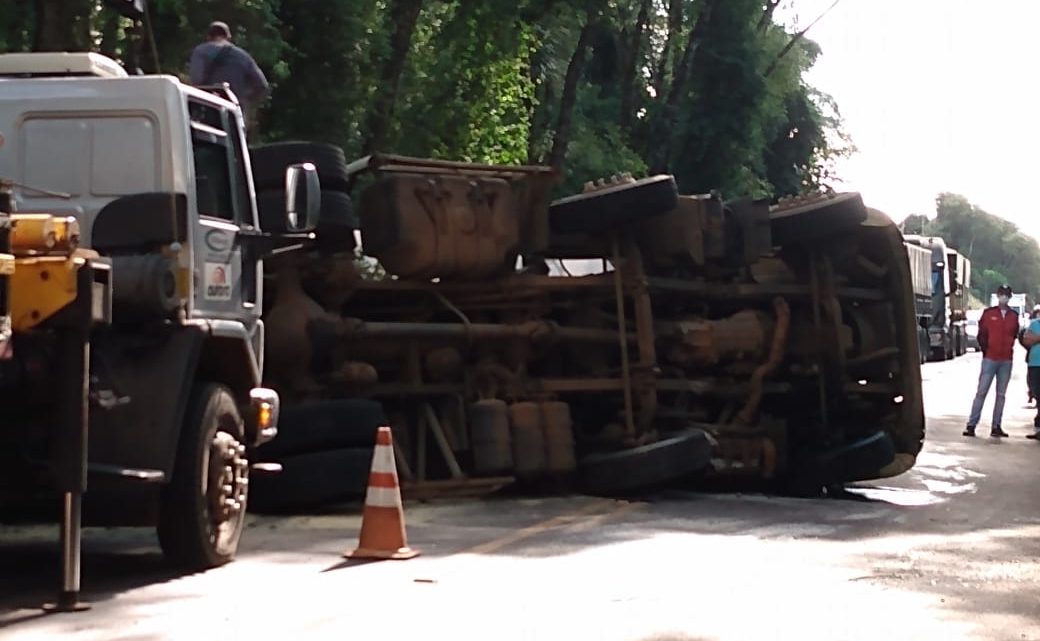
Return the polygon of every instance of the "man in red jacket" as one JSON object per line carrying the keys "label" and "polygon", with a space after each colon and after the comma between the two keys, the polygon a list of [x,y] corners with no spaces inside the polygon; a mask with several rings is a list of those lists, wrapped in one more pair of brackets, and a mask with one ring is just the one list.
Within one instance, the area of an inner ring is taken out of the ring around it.
{"label": "man in red jacket", "polygon": [[1002,414],[1005,402],[1005,396],[1012,370],[1013,349],[1018,336],[1019,326],[1018,314],[1007,306],[1013,290],[1007,284],[997,288],[998,306],[985,309],[979,321],[978,342],[983,352],[983,358],[977,391],[963,436],[974,437],[976,427],[980,420],[981,412],[992,383],[995,377],[997,385],[990,437],[1005,437],[1009,435],[1001,429]]}

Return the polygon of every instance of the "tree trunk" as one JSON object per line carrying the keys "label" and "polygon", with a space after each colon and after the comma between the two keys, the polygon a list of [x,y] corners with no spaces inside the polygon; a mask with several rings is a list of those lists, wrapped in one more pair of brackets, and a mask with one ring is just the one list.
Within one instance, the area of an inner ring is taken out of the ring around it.
{"label": "tree trunk", "polygon": [[767,26],[772,23],[772,18],[776,9],[782,0],[767,0],[766,5],[760,18],[756,26],[756,30],[760,32],[766,29]]}
{"label": "tree trunk", "polygon": [[120,17],[115,11],[104,11],[102,17],[101,34],[101,38],[99,50],[101,54],[114,59],[119,59],[119,47],[120,41],[119,29]]}
{"label": "tree trunk", "polygon": [[637,70],[640,65],[642,44],[650,10],[653,0],[641,0],[634,31],[630,40],[627,44],[626,55],[622,58],[621,80],[620,117],[619,121],[623,131],[630,131],[634,115],[635,82]]}
{"label": "tree trunk", "polygon": [[37,51],[82,51],[89,50],[90,30],[89,18],[90,14],[90,3],[74,0],[36,0],[35,6],[36,24],[33,49]]}
{"label": "tree trunk", "polygon": [[650,151],[651,160],[650,165],[652,173],[662,173],[667,170],[671,147],[672,132],[675,128],[679,102],[684,95],[690,74],[695,65],[696,55],[708,30],[715,5],[719,0],[706,0],[689,35],[666,98],[664,112],[659,123],[659,132],[654,145]]}
{"label": "tree trunk", "polygon": [[671,56],[676,47],[676,42],[680,34],[683,20],[683,7],[682,0],[670,0],[668,15],[668,33],[654,77],[654,89],[658,97],[664,96],[672,65]]}
{"label": "tree trunk", "polygon": [[379,78],[379,88],[370,111],[368,121],[368,133],[363,147],[366,154],[377,151],[386,143],[398,94],[400,78],[404,70],[416,25],[423,5],[423,0],[393,0],[387,14],[392,22],[392,30],[390,40],[390,52],[383,64]]}
{"label": "tree trunk", "polygon": [[570,140],[573,110],[577,97],[577,89],[585,64],[586,53],[590,43],[595,26],[594,16],[589,15],[581,31],[573,54],[567,67],[553,143],[549,158],[549,165],[555,168],[561,167],[566,154],[566,150]]}

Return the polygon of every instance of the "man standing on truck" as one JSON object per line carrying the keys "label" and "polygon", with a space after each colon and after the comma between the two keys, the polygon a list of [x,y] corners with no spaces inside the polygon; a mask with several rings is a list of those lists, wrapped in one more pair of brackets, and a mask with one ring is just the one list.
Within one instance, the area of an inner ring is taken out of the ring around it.
{"label": "man standing on truck", "polygon": [[1008,306],[1012,293],[1011,286],[1004,284],[997,289],[997,306],[985,309],[979,321],[978,342],[983,352],[983,358],[977,391],[963,436],[974,437],[976,427],[980,420],[982,408],[994,378],[997,383],[990,437],[1005,437],[1009,435],[1001,429],[1001,425],[1006,393],[1012,370],[1014,344],[1018,337],[1019,323],[1018,314]]}
{"label": "man standing on truck", "polygon": [[231,42],[231,30],[225,22],[215,21],[208,27],[208,41],[196,46],[191,55],[189,71],[191,83],[197,86],[203,86],[227,82],[240,103],[247,126],[251,125],[256,107],[266,96],[269,90],[269,84],[265,76],[249,53]]}

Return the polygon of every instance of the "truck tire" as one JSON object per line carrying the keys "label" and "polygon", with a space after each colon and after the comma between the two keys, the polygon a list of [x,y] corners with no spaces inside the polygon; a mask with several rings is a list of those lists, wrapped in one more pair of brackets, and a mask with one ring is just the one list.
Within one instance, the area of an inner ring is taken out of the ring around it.
{"label": "truck tire", "polygon": [[691,476],[706,469],[710,464],[712,445],[710,437],[702,430],[693,429],[651,444],[614,452],[594,454],[584,457],[578,461],[579,486],[586,492],[599,495],[619,495],[649,488]]}
{"label": "truck tire", "polygon": [[345,154],[341,148],[330,144],[294,141],[254,146],[250,148],[251,164],[255,189],[259,191],[271,189],[285,189],[285,170],[290,165],[307,162],[314,163],[323,190],[349,191],[349,176]]}
{"label": "truck tire", "polygon": [[894,460],[896,453],[895,443],[889,434],[879,431],[826,452],[813,453],[792,465],[792,470],[786,478],[783,488],[788,494],[802,497],[819,496],[825,487],[873,479],[877,478],[878,472]]}
{"label": "truck tire", "polygon": [[[316,243],[319,249],[327,251],[351,251],[356,245],[354,231],[359,225],[359,220],[355,214],[350,196],[342,192],[322,190],[319,217],[315,227]],[[283,232],[288,231],[285,226],[285,190],[268,190],[258,193],[256,197],[258,216],[261,230],[269,232]]]}
{"label": "truck tire", "polygon": [[597,233],[647,217],[666,213],[675,209],[678,204],[678,191],[673,177],[669,175],[660,175],[607,187],[588,193],[577,194],[552,202],[549,209],[550,224],[552,231],[565,234],[580,233]]}
{"label": "truck tire", "polygon": [[778,247],[787,244],[812,242],[831,235],[856,228],[867,219],[868,213],[859,193],[844,193],[829,197],[821,197],[806,201],[796,201],[778,204],[771,209],[770,220],[773,244]]}
{"label": "truck tire", "polygon": [[178,446],[172,479],[161,491],[157,531],[161,547],[167,559],[176,565],[188,570],[203,570],[222,565],[232,560],[236,553],[244,522],[248,499],[249,466],[242,443],[244,426],[234,398],[226,387],[216,384],[201,384],[192,390]]}
{"label": "truck tire", "polygon": [[251,509],[258,512],[272,512],[320,506],[324,504],[348,500],[362,496],[366,490],[373,456],[373,447],[357,447],[353,448],[343,448],[284,457],[278,461],[282,466],[282,471],[277,474],[255,478],[252,488]]}
{"label": "truck tire", "polygon": [[262,459],[286,457],[330,449],[362,447],[374,447],[378,427],[389,424],[380,402],[364,399],[347,399],[307,403],[283,408],[279,420],[279,434],[271,441],[257,449],[257,453]]}

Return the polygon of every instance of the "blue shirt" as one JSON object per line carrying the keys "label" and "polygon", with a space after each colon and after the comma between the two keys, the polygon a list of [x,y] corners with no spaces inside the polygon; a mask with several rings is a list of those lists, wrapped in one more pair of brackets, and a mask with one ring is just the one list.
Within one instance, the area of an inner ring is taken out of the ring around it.
{"label": "blue shirt", "polygon": [[[1029,367],[1040,367],[1040,343],[1030,348],[1027,362]],[[1028,327],[1028,331],[1036,335],[1040,335],[1040,319],[1031,321]]]}
{"label": "blue shirt", "polygon": [[[244,113],[251,107],[263,99],[269,88],[268,81],[251,56],[242,49],[228,42],[208,42],[198,45],[192,52],[190,62],[190,78],[193,85],[209,85],[227,82],[238,99]],[[217,59],[217,54],[221,54],[221,58]]]}

